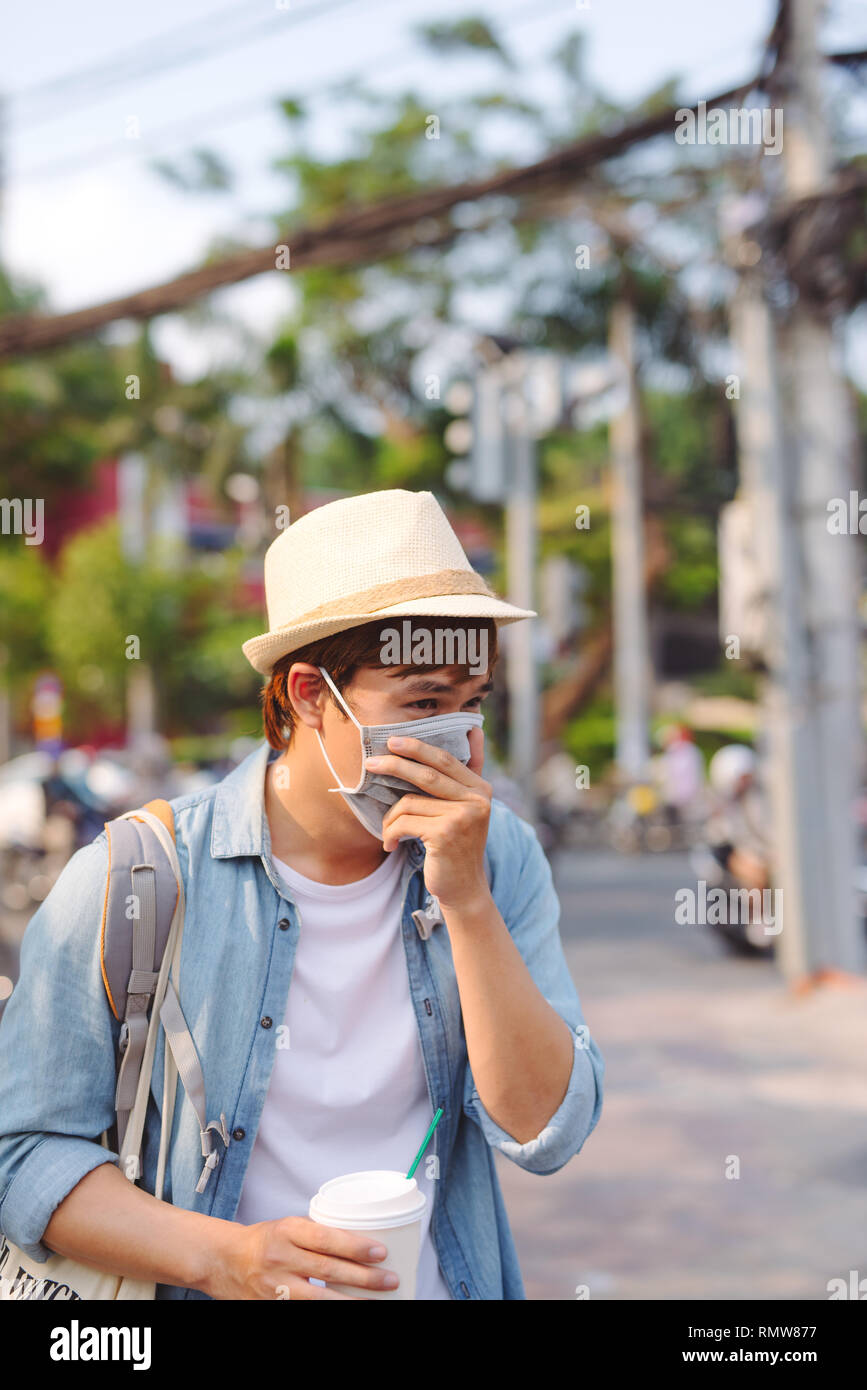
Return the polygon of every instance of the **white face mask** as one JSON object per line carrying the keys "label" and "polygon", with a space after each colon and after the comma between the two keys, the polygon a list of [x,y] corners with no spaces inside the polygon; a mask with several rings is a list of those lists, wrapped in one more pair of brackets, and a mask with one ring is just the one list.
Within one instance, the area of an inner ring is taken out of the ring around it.
{"label": "white face mask", "polygon": [[388,746],[388,739],[393,736],[408,735],[447,751],[465,765],[469,762],[471,752],[467,735],[470,728],[483,726],[483,717],[480,713],[459,712],[377,726],[363,726],[354,716],[326,670],[320,666],[321,673],[343,708],[359,730],[362,747],[362,773],[357,785],[351,789],[343,785],[327,754],[320,732],[316,731],[324,758],[338,785],[334,790],[339,791],[350,808],[369,833],[382,840],[382,825],[385,814],[404,794],[429,795],[416,785],[394,776],[368,770],[363,763],[366,757],[392,753]]}

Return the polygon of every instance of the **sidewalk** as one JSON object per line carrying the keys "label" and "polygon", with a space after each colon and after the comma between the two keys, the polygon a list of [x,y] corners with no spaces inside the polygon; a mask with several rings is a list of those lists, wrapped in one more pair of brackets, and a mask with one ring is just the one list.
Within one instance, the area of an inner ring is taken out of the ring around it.
{"label": "sidewalk", "polygon": [[[729,955],[710,927],[674,925],[674,893],[694,881],[684,857],[661,855],[630,859],[604,853],[562,859],[556,871],[563,910],[562,940],[587,1022],[607,1064],[602,1118],[580,1154],[556,1174],[541,1178],[524,1172],[497,1154],[497,1165],[530,1299],[574,1299],[577,1285],[588,1285],[590,1299],[828,1299],[827,1280],[867,1271],[867,980],[850,991],[826,987],[800,1000],[789,997],[773,964]],[[740,1161],[740,1178],[726,1178],[733,1157]]]}

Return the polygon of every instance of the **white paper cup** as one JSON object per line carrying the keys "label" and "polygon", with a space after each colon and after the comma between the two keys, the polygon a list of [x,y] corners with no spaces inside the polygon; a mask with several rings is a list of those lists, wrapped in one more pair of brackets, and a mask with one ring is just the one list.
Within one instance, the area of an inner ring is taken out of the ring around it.
{"label": "white paper cup", "polygon": [[396,1289],[379,1290],[328,1282],[327,1287],[356,1298],[414,1300],[420,1245],[421,1223],[426,1204],[425,1195],[419,1189],[415,1179],[408,1179],[400,1171],[370,1170],[345,1175],[326,1182],[310,1202],[309,1217],[320,1224],[355,1232],[363,1232],[372,1244],[383,1244],[389,1251],[385,1259],[371,1264],[370,1268],[385,1268],[397,1274],[400,1282]]}

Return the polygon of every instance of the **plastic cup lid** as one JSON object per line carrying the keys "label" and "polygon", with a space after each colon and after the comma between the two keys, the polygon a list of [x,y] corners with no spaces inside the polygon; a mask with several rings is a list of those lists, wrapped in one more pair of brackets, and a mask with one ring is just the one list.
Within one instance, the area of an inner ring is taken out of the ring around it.
{"label": "plastic cup lid", "polygon": [[418,1218],[425,1209],[426,1199],[414,1179],[407,1179],[400,1171],[370,1170],[341,1176],[325,1183],[310,1202],[310,1216],[324,1224],[354,1228],[383,1227],[402,1225]]}

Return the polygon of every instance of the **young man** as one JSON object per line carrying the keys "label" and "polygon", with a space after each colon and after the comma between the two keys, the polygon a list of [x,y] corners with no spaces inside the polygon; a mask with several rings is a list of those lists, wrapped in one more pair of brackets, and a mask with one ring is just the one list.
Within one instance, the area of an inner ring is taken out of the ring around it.
{"label": "young man", "polygon": [[536,616],[499,601],[472,568],[432,494],[393,490],[338,501],[301,517],[270,546],[265,565],[270,631],[245,643],[243,652],[268,681],[263,697],[267,741],[217,786],[172,802],[186,901],[179,999],[203,1066],[208,1115],[225,1115],[228,1143],[203,1188],[199,1121],[185,1096],[176,1104],[163,1203],[154,1198],[165,1035],[159,1034],[142,1158],[143,1186],[133,1186],[97,1137],[112,1124],[118,1030],[101,980],[97,937],[107,868],[106,832],[74,856],[24,935],[20,979],[0,1027],[0,1231],[39,1261],[55,1251],[116,1273],[157,1281],[157,1298],[322,1300],[346,1297],[324,1281],[368,1291],[391,1287],[384,1255],[363,1234],[318,1225],[306,1217],[310,1197],[332,1176],[374,1168],[406,1171],[438,1107],[444,1112],[416,1178],[427,1197],[416,1297],[427,1299],[522,1299],[525,1295],[493,1161],[494,1148],[532,1173],[554,1173],[578,1152],[600,1116],[603,1068],[563,957],[550,872],[532,828],[492,798],[483,770],[480,709],[496,654],[496,624]]}

